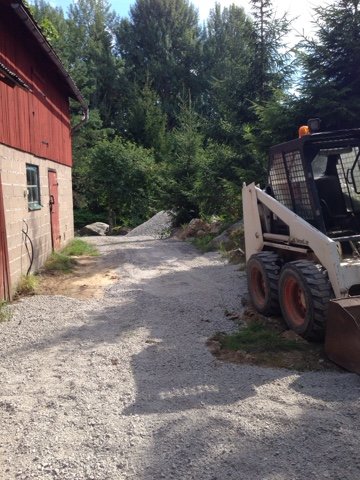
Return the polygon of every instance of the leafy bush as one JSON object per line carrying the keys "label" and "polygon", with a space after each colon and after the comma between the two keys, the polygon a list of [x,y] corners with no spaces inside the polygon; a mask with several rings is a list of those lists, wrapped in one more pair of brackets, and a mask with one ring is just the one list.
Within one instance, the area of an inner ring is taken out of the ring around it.
{"label": "leafy bush", "polygon": [[102,222],[106,219],[107,215],[105,211],[101,212],[94,212],[86,208],[74,208],[74,224],[76,229],[79,229],[89,224],[97,222]]}
{"label": "leafy bush", "polygon": [[107,212],[107,221],[111,227],[115,225],[117,217],[121,219],[121,223],[131,226],[135,226],[146,220],[151,215],[153,205],[152,201],[157,187],[157,167],[151,151],[145,149],[125,140],[120,137],[116,137],[112,140],[104,140],[96,144],[91,153],[90,158],[91,183],[90,188],[99,205]]}

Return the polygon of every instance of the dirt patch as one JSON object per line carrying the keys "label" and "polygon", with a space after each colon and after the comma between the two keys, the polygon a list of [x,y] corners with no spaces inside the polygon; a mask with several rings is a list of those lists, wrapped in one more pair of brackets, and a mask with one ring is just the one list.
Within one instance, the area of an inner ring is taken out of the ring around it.
{"label": "dirt patch", "polygon": [[115,265],[109,265],[103,257],[84,256],[75,258],[76,264],[73,270],[69,273],[46,273],[44,272],[39,275],[40,281],[38,293],[44,295],[62,295],[80,299],[97,298],[102,298],[105,287],[114,283],[119,279],[119,275],[117,274]]}
{"label": "dirt patch", "polygon": [[231,350],[225,346],[228,342],[229,336],[222,333],[219,333],[209,339],[207,345],[212,354],[218,359],[226,362],[248,364],[267,367],[278,368],[282,368],[300,371],[335,371],[340,372],[345,371],[328,360],[324,352],[323,344],[309,342],[304,339],[295,333],[287,329],[282,318],[269,318],[261,316],[249,306],[242,314],[237,312],[225,312],[225,315],[239,324],[240,328],[256,323],[266,326],[271,332],[275,333],[282,338],[293,342],[295,348],[289,349],[289,351],[265,351],[261,348],[257,351],[250,351],[246,349]]}

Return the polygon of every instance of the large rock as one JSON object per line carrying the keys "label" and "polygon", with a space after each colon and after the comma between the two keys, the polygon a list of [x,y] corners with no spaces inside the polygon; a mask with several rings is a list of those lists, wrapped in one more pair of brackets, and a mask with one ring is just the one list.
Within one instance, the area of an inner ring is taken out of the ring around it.
{"label": "large rock", "polygon": [[80,235],[85,236],[106,236],[109,231],[109,225],[105,223],[101,222],[97,222],[87,225],[80,230]]}

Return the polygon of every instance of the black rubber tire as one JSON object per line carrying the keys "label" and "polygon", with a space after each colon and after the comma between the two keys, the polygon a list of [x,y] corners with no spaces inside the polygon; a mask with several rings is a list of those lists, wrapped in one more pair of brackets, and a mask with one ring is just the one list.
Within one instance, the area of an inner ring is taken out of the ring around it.
{"label": "black rubber tire", "polygon": [[278,286],[279,274],[281,267],[281,261],[279,256],[274,252],[269,252],[265,251],[252,255],[248,261],[246,266],[247,274],[249,295],[256,310],[263,315],[269,315],[278,314],[280,311],[278,296]]}
{"label": "black rubber tire", "polygon": [[300,260],[287,263],[283,267],[280,273],[279,284],[279,297],[281,309],[283,317],[289,328],[306,339],[311,340],[318,341],[324,338],[327,313],[330,299],[334,296],[330,282],[326,271],[322,266],[306,260]]}

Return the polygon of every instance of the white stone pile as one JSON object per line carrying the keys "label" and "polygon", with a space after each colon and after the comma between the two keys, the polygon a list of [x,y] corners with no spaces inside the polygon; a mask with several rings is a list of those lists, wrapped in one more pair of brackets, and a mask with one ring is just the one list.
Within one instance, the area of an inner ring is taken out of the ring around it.
{"label": "white stone pile", "polygon": [[172,216],[171,212],[165,211],[160,211],[147,221],[140,225],[136,227],[130,232],[127,235],[127,237],[142,236],[149,236],[155,238],[165,238],[170,236],[170,231],[172,224]]}

